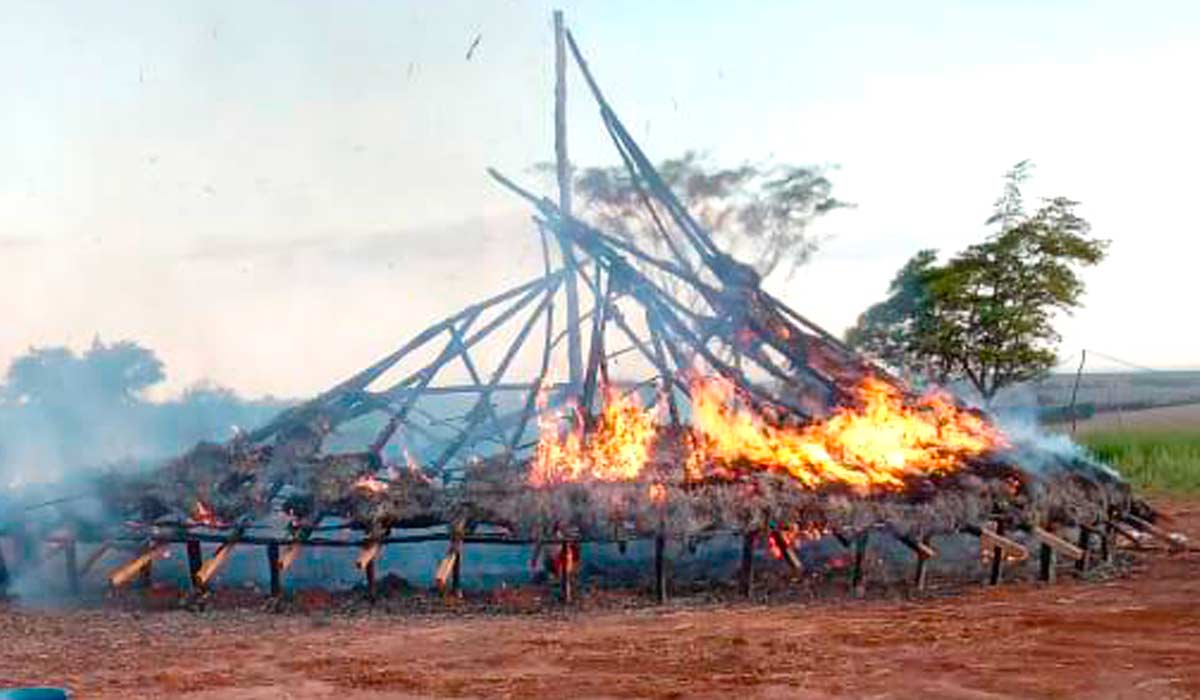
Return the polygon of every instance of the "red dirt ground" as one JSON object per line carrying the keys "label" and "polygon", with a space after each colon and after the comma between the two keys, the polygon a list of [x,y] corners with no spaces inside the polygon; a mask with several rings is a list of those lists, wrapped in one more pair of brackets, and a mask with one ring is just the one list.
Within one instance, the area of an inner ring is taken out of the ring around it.
{"label": "red dirt ground", "polygon": [[[81,697],[302,698],[505,697],[519,698],[740,697],[789,698],[1200,698],[1200,553],[1141,552],[1129,577],[1096,583],[1066,580],[1055,586],[1016,584],[992,589],[970,588],[960,595],[902,602],[877,600],[759,606],[746,604],[526,615],[274,615],[253,611],[140,613],[107,609],[48,612],[24,611],[0,605],[0,686],[23,684],[66,685]],[[1178,518],[1173,526],[1196,541],[1200,534],[1200,500],[1158,500],[1159,507]]]}

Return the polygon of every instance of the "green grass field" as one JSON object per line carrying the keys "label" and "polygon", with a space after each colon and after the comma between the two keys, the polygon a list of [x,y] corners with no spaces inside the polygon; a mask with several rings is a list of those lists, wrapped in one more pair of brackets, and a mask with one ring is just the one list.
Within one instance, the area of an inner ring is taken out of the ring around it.
{"label": "green grass field", "polygon": [[1115,468],[1136,487],[1143,490],[1195,494],[1200,492],[1200,430],[1156,429],[1150,426],[1131,429],[1097,431],[1080,436],[1079,441],[1091,449],[1098,458]]}

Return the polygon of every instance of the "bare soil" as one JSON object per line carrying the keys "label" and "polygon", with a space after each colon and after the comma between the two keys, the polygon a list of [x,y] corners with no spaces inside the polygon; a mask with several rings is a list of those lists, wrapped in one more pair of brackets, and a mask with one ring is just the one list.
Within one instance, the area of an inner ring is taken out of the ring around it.
{"label": "bare soil", "polygon": [[[1126,577],[1100,582],[1065,580],[1056,585],[1014,584],[994,588],[972,587],[919,600],[878,600],[757,605],[729,603],[573,611],[553,610],[527,615],[443,611],[437,614],[266,613],[244,608],[194,613],[178,610],[151,612],[104,607],[70,611],[31,611],[0,603],[0,685],[58,685],[73,688],[80,698],[307,698],[504,697],[523,698],[740,697],[815,698],[1200,698],[1200,552],[1143,551]],[[1156,502],[1194,542],[1200,537],[1200,499]]]}

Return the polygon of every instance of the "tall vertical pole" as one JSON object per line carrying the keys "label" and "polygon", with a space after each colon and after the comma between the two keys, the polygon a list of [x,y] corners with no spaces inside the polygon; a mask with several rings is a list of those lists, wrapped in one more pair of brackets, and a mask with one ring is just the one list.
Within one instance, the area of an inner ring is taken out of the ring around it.
{"label": "tall vertical pole", "polygon": [[[566,60],[565,31],[562,11],[556,10],[553,14],[555,40],[555,148],[559,197],[559,208],[565,218],[571,216],[572,177],[567,148],[566,121]],[[578,397],[581,391],[582,373],[582,349],[578,293],[575,270],[576,262],[569,243],[559,235],[559,245],[566,273],[564,279],[567,303],[568,362],[572,397]]]}
{"label": "tall vertical pole", "polygon": [[1069,410],[1071,418],[1071,430],[1073,436],[1076,433],[1077,425],[1076,400],[1082,372],[1086,361],[1086,349],[1081,351],[1081,359],[1074,381]]}

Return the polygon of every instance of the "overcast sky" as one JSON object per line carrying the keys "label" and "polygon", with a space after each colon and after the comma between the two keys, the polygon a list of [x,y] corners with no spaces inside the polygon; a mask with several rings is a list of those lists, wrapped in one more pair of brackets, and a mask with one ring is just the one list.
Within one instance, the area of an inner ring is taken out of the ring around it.
{"label": "overcast sky", "polygon": [[[303,395],[321,389],[384,353],[433,320],[536,272],[539,260],[527,209],[486,179],[488,165],[531,180],[528,165],[553,155],[551,2],[64,2],[8,0],[0,19],[0,365],[32,346],[133,338],[157,350],[169,369],[168,392],[207,378],[249,394]],[[1200,160],[1200,2],[887,2],[560,2],[612,103],[654,159],[700,148],[723,164],[751,160],[834,165],[835,192],[858,207],[826,218],[814,232],[829,239],[820,253],[791,279],[771,279],[771,289],[837,333],[883,293],[895,269],[920,247],[953,251],[979,239],[1006,167],[1025,157],[1038,163],[1029,194],[1077,198],[1098,235],[1112,240],[1110,259],[1087,273],[1087,307],[1062,324],[1064,358],[1084,347],[1153,367],[1200,367],[1194,280],[1200,245],[1193,206]],[[615,159],[577,76],[572,76],[570,142],[577,164],[611,163]]]}

